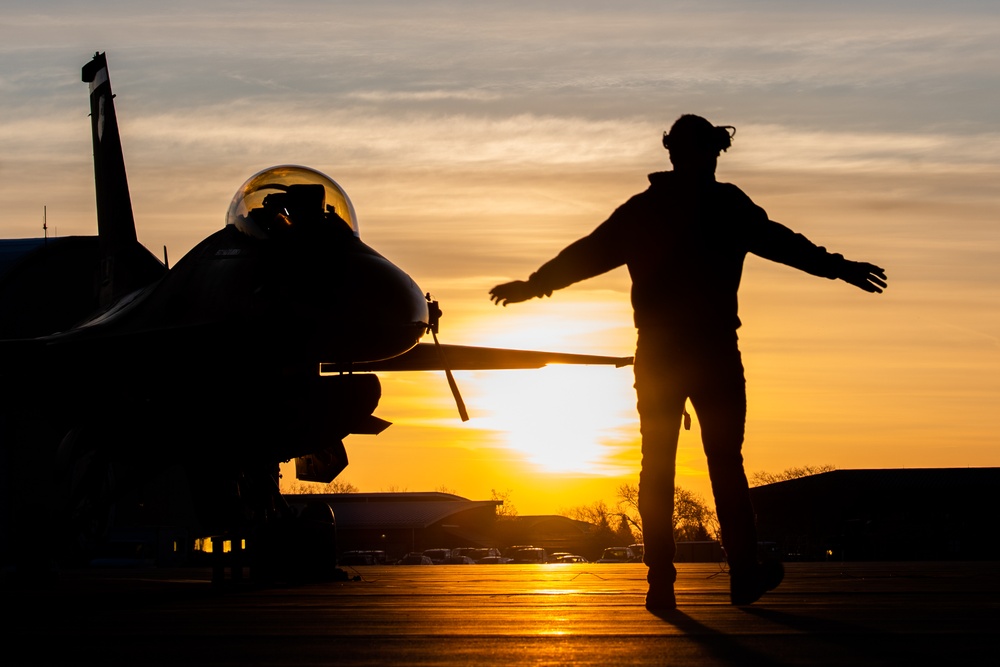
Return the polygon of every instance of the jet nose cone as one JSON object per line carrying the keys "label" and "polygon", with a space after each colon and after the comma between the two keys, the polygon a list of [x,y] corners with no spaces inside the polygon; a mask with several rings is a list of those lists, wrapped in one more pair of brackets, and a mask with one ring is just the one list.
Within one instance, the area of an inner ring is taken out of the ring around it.
{"label": "jet nose cone", "polygon": [[285,289],[271,297],[279,318],[288,321],[290,337],[296,347],[308,346],[324,362],[369,361],[393,357],[411,348],[426,331],[429,321],[428,304],[419,287],[407,274],[356,239],[350,250],[330,253],[307,250],[290,258],[283,281]]}

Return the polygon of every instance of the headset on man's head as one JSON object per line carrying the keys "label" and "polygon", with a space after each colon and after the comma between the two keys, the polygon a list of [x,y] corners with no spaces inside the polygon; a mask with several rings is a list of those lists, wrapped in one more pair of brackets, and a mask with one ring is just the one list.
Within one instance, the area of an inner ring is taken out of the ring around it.
{"label": "headset on man's head", "polygon": [[689,148],[706,149],[718,152],[726,151],[732,144],[732,140],[735,136],[736,130],[735,126],[712,126],[705,118],[689,114],[678,119],[670,130],[663,133],[663,145],[666,150]]}

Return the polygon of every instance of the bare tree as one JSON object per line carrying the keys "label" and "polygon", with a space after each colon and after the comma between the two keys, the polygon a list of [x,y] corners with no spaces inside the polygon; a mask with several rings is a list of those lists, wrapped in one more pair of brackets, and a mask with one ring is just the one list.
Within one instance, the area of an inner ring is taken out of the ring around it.
{"label": "bare tree", "polygon": [[566,516],[570,518],[591,523],[599,529],[606,529],[613,532],[610,521],[613,515],[604,501],[597,501],[589,505],[582,505],[571,508],[562,512]]}
{"label": "bare tree", "polygon": [[596,532],[604,538],[611,540],[613,544],[626,546],[637,541],[636,535],[632,528],[633,522],[624,512],[611,510],[604,501],[598,501],[589,505],[577,506],[565,512],[566,516],[593,524],[596,528]]}
{"label": "bare tree", "polygon": [[674,502],[673,528],[675,540],[680,541],[698,541],[718,539],[720,534],[718,520],[715,513],[701,496],[680,487],[675,487]]}
{"label": "bare tree", "polygon": [[617,488],[617,499],[616,508],[622,522],[626,522],[631,531],[636,537],[636,541],[641,543],[643,540],[643,533],[641,516],[639,512],[638,499],[638,486],[627,483],[624,483]]}
{"label": "bare tree", "polygon": [[499,501],[503,504],[496,506],[496,516],[499,518],[510,518],[518,516],[518,512],[515,506],[510,500],[512,492],[509,488],[503,492],[499,492],[495,489],[491,489],[491,499],[495,501]]}
{"label": "bare tree", "polygon": [[[681,487],[675,487],[673,526],[675,540],[700,540],[717,539],[719,532],[718,522],[715,512],[702,497]],[[642,523],[638,503],[639,493],[638,486],[626,483],[619,486],[617,493],[617,513],[623,522],[627,522],[639,541],[643,540]]]}
{"label": "bare tree", "polygon": [[760,471],[752,473],[749,478],[750,486],[755,487],[778,482],[785,481],[836,470],[835,466],[827,464],[826,465],[812,466],[790,467],[779,473],[772,473],[764,471]]}
{"label": "bare tree", "polygon": [[[604,501],[598,501],[589,505],[582,505],[560,512],[566,516],[590,523],[596,527],[593,536],[595,546],[599,543],[609,546],[614,544],[625,545],[643,541],[642,522],[638,510],[638,486],[626,483],[617,488],[617,502],[614,510],[610,509]],[[676,541],[699,541],[719,539],[720,531],[717,517],[714,511],[702,497],[681,487],[676,487],[674,494],[673,532]]]}

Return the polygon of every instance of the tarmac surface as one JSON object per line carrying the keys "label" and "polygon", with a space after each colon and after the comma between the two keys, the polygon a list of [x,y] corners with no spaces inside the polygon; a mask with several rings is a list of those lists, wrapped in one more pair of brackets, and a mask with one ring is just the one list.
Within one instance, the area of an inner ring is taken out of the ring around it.
{"label": "tarmac surface", "polygon": [[53,580],[26,583],[4,580],[4,665],[478,665],[498,667],[517,665],[951,665],[994,660],[1000,645],[1000,569],[995,561],[970,563],[787,563],[785,583],[750,607],[733,607],[728,600],[728,574],[717,564],[679,564],[678,610],[655,615],[644,608],[645,567],[640,564],[377,566],[347,568],[354,581],[266,587],[240,582],[213,587],[210,571],[198,569],[93,569],[61,573]]}

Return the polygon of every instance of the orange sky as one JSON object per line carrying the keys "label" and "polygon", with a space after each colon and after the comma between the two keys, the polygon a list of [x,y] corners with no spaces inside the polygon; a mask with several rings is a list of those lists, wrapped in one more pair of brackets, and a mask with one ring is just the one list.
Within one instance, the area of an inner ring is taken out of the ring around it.
{"label": "orange sky", "polygon": [[[870,8],[866,2],[822,8],[771,0],[746,15],[740,2],[719,3],[712,14],[680,4],[636,2],[612,17],[599,3],[525,4],[510,11],[444,1],[414,11],[409,4],[374,2],[351,8],[295,1],[279,11],[267,3],[245,2],[237,14],[220,5],[181,2],[182,10],[109,8],[105,15],[71,4],[42,16],[27,3],[14,3],[0,28],[6,63],[0,70],[0,229],[5,237],[38,236],[45,205],[51,234],[93,234],[95,223],[86,90],[78,71],[96,49],[108,50],[140,240],[159,256],[165,244],[173,261],[220,226],[232,193],[251,174],[274,163],[303,163],[331,175],[353,199],[363,239],[411,274],[443,306],[442,342],[627,355],[634,345],[626,272],[622,269],[534,302],[498,309],[486,297],[493,284],[527,275],[566,244],[589,231],[668,163],[658,137],[680,113],[695,112],[738,128],[733,148],[720,159],[719,179],[735,182],[775,218],[837,253],[886,266],[891,288],[878,297],[755,258],[748,259],[741,293],[742,341],[749,393],[746,458],[749,471],[826,464],[844,467],[1000,466],[1000,226],[1000,138],[995,129],[1000,54],[997,10],[985,3]],[[638,434],[630,369],[580,368],[456,374],[474,419],[460,423],[442,375],[386,375],[379,415],[395,424],[380,436],[351,436],[346,443],[352,464],[341,477],[366,491],[447,489],[477,500],[507,489],[520,513],[545,513],[613,497],[616,486],[638,478]],[[697,424],[681,436],[678,484],[709,495]]]}

